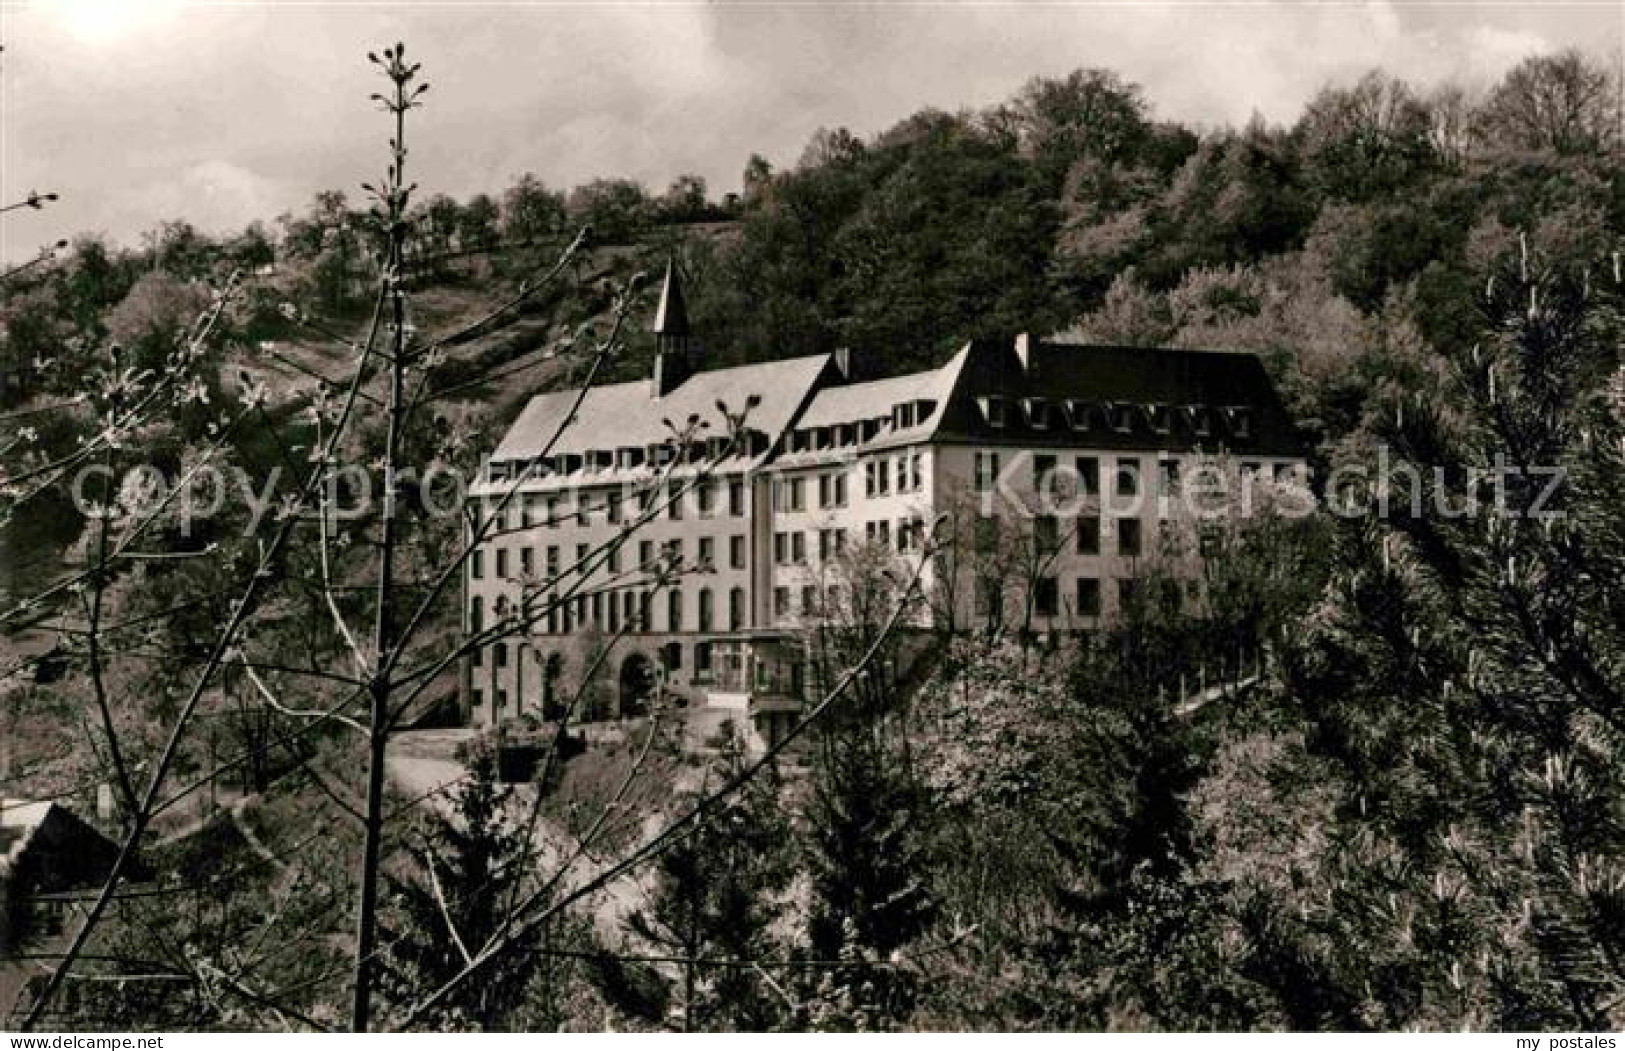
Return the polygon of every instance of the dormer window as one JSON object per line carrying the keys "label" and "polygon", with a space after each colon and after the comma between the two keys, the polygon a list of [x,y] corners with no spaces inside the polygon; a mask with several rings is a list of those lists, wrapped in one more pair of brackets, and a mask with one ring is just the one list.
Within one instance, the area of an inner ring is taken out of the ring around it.
{"label": "dormer window", "polygon": [[622,447],[617,450],[617,466],[622,469],[630,470],[640,466],[643,461],[643,451],[636,447]]}
{"label": "dormer window", "polygon": [[893,418],[894,426],[899,429],[909,428],[913,426],[915,421],[915,407],[913,403],[902,403],[893,408]]}
{"label": "dormer window", "polygon": [[1049,424],[1049,406],[1046,400],[1041,398],[1027,398],[1022,401],[1023,410],[1027,424],[1031,428],[1040,430],[1047,429]]}
{"label": "dormer window", "polygon": [[1068,399],[1063,404],[1063,409],[1069,427],[1075,431],[1086,431],[1090,429],[1091,423],[1091,406],[1089,402],[1077,399]]}
{"label": "dormer window", "polygon": [[1132,433],[1133,427],[1133,407],[1126,404],[1108,402],[1103,405],[1103,414],[1115,431],[1122,434]]}
{"label": "dormer window", "polygon": [[1172,414],[1168,405],[1159,403],[1151,403],[1143,407],[1149,425],[1155,433],[1163,435],[1170,434],[1172,427]]}
{"label": "dormer window", "polygon": [[996,396],[989,396],[978,399],[978,403],[985,420],[990,427],[1002,429],[1006,424],[1006,412],[1004,399]]}
{"label": "dormer window", "polygon": [[1246,439],[1251,437],[1252,427],[1252,409],[1248,406],[1230,406],[1225,411],[1228,426],[1233,436],[1239,439]]}
{"label": "dormer window", "polygon": [[1211,430],[1211,414],[1206,405],[1190,405],[1185,407],[1185,413],[1191,430],[1194,436],[1201,438],[1209,437]]}

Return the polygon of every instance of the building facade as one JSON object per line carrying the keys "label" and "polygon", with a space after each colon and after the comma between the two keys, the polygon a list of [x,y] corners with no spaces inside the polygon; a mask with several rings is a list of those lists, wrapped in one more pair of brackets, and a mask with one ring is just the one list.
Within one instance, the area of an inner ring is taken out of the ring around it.
{"label": "building facade", "polygon": [[[1280,498],[1305,499],[1302,446],[1258,359],[1247,354],[1094,346],[1035,339],[972,341],[938,369],[885,379],[858,380],[844,352],[705,371],[688,327],[678,276],[669,267],[654,328],[658,350],[649,380],[537,395],[498,445],[471,496],[485,531],[465,570],[465,631],[489,637],[464,667],[463,709],[474,726],[553,715],[566,683],[593,673],[590,719],[634,712],[654,687],[694,702],[759,711],[793,712],[806,687],[802,655],[808,625],[849,601],[857,553],[919,563],[925,599],[907,615],[911,628],[953,630],[1000,625],[1035,632],[1088,631],[1113,621],[1153,566],[1197,591],[1206,539],[1230,522]],[[523,630],[496,638],[516,617]]]}

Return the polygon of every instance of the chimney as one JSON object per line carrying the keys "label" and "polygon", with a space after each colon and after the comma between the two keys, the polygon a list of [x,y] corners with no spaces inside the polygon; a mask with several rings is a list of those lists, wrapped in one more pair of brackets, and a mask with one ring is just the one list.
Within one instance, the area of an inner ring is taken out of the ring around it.
{"label": "chimney", "polygon": [[842,346],[833,351],[833,363],[843,379],[849,381],[853,380],[852,367],[852,353],[850,348]]}
{"label": "chimney", "polygon": [[652,329],[656,339],[656,351],[651,382],[651,397],[658,398],[666,396],[691,375],[695,367],[695,352],[679,276],[674,259],[668,258],[660,299]]}

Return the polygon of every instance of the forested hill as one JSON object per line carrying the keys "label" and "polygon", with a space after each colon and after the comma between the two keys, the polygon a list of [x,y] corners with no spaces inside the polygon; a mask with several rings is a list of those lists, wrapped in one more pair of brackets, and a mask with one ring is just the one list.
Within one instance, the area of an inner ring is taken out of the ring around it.
{"label": "forested hill", "polygon": [[[1625,225],[1618,87],[1603,64],[1573,52],[1529,59],[1480,95],[1452,85],[1424,92],[1380,72],[1323,89],[1292,126],[1200,131],[1154,119],[1155,101],[1113,73],[1094,70],[1031,82],[1011,101],[982,112],[923,111],[866,141],[840,129],[816,133],[797,162],[779,171],[758,155],[745,166],[742,192],[717,199],[697,177],[683,177],[658,196],[628,180],[604,179],[558,193],[531,176],[463,202],[432,195],[417,201],[415,235],[422,285],[473,300],[500,287],[582,223],[591,223],[604,266],[621,271],[677,250],[689,275],[691,313],[715,363],[789,356],[850,345],[874,371],[893,372],[934,362],[970,336],[1072,330],[1109,342],[1254,349],[1265,354],[1303,418],[1328,439],[1355,428],[1367,393],[1472,340],[1479,321],[1464,310],[1488,263],[1525,236],[1532,249],[1584,260],[1603,257]],[[163,225],[139,251],[121,252],[84,238],[57,264],[10,288],[4,307],[5,401],[15,405],[51,385],[40,364],[71,376],[71,348],[92,346],[109,333],[140,339],[182,318],[186,283],[239,264],[256,275],[237,337],[245,348],[286,333],[278,311],[286,299],[338,319],[360,310],[373,272],[364,219],[342,192],[321,193],[309,211],[215,240],[182,221]],[[552,322],[579,320],[591,303],[532,327],[539,342]]]}

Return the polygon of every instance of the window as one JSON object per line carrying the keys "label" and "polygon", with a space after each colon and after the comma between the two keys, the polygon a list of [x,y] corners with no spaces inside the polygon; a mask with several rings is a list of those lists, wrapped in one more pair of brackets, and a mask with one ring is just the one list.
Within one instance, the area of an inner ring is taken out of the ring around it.
{"label": "window", "polygon": [[1097,578],[1087,577],[1079,577],[1076,582],[1076,610],[1079,616],[1094,617],[1099,616],[1101,608],[1101,595],[1100,582]]}
{"label": "window", "polygon": [[801,610],[803,615],[810,617],[816,614],[817,607],[816,590],[815,586],[807,585],[801,589]]}
{"label": "window", "polygon": [[745,503],[745,486],[742,479],[730,479],[728,486],[728,493],[729,515],[735,517],[743,516]]}
{"label": "window", "polygon": [[1250,437],[1252,428],[1251,409],[1247,407],[1233,407],[1227,411],[1229,427],[1232,433],[1237,439],[1245,439]]}
{"label": "window", "polygon": [[479,708],[483,706],[484,700],[482,690],[476,688],[471,691],[471,703],[473,708]]}
{"label": "window", "polygon": [[876,464],[873,460],[865,462],[865,489],[866,497],[872,498],[877,495],[877,469]]}
{"label": "window", "polygon": [[790,534],[791,548],[791,561],[798,565],[806,563],[806,536],[805,532],[798,530]]}
{"label": "window", "polygon": [[1058,584],[1055,577],[1047,576],[1038,579],[1035,584],[1034,605],[1036,615],[1040,617],[1051,618],[1058,616],[1059,611]]}
{"label": "window", "polygon": [[619,524],[623,518],[623,501],[619,492],[607,495],[605,499],[606,518],[610,524]]}
{"label": "window", "polygon": [[1059,522],[1055,515],[1039,515],[1034,520],[1034,554],[1039,558],[1048,558],[1059,549]]}
{"label": "window", "polygon": [[977,556],[991,556],[997,549],[999,532],[997,519],[992,516],[979,516],[975,522],[973,546]]}
{"label": "window", "polygon": [[975,616],[992,621],[997,621],[1002,618],[1003,604],[1003,596],[1001,582],[995,577],[977,577],[975,584],[973,598],[973,605]]}
{"label": "window", "polygon": [[548,634],[558,634],[558,610],[556,606],[551,606],[547,611],[545,618],[545,632]]}
{"label": "window", "polygon": [[877,491],[879,495],[888,495],[891,489],[890,476],[890,460],[882,458],[874,462],[877,469]]}
{"label": "window", "polygon": [[1170,498],[1178,494],[1180,474],[1180,466],[1178,461],[1172,460],[1164,460],[1159,462],[1159,497]]}
{"label": "window", "polygon": [[890,547],[890,524],[886,521],[871,521],[866,523],[866,535],[869,543],[877,543]]}
{"label": "window", "polygon": [[832,482],[832,488],[834,499],[834,506],[841,507],[846,507],[848,503],[847,476],[845,472],[834,474]]}
{"label": "window", "polygon": [[522,497],[520,515],[521,527],[528,528],[534,524],[535,497],[527,496]]}
{"label": "window", "polygon": [[500,669],[508,667],[508,648],[505,642],[497,642],[492,646],[493,656],[493,666]]}
{"label": "window", "polygon": [[682,630],[682,595],[680,590],[673,590],[668,595],[668,630],[675,632]]}
{"label": "window", "polygon": [[590,546],[585,543],[578,543],[575,548],[575,560],[578,566],[582,564],[587,560],[590,550]]}
{"label": "window", "polygon": [[777,532],[774,536],[774,563],[781,566],[788,564],[789,556],[789,534],[784,532]]}
{"label": "window", "polygon": [[695,659],[694,663],[696,680],[705,681],[710,681],[712,669],[712,648],[709,642],[696,643],[694,648],[695,654]]}
{"label": "window", "polygon": [[484,614],[483,599],[477,595],[472,597],[470,604],[469,623],[469,631],[473,634],[478,634],[484,630]]}
{"label": "window", "polygon": [[788,587],[779,586],[774,588],[774,611],[775,617],[783,618],[789,616],[790,610],[790,591]]}
{"label": "window", "polygon": [[623,617],[629,629],[638,626],[638,597],[632,591],[624,591],[622,597]]}
{"label": "window", "polygon": [[590,622],[595,628],[603,622],[603,592],[594,592],[590,597]]}
{"label": "window", "polygon": [[829,561],[834,553],[834,538],[835,530],[829,528],[819,529],[818,557],[820,561]]}
{"label": "window", "polygon": [[507,692],[503,689],[498,688],[493,691],[493,708],[496,713],[506,709],[507,705]]}
{"label": "window", "polygon": [[837,555],[845,551],[846,543],[847,529],[839,527],[834,530],[833,550]]}
{"label": "window", "polygon": [[620,543],[615,543],[607,550],[607,567],[609,572],[614,573],[620,573],[622,566],[622,547]]}
{"label": "window", "polygon": [[546,571],[550,578],[558,575],[560,571],[560,548],[556,545],[549,545],[546,549]]}
{"label": "window", "polygon": [[833,506],[832,484],[835,476],[831,474],[821,474],[818,479],[818,508],[825,508]]}
{"label": "window", "polygon": [[698,615],[700,632],[713,630],[714,608],[714,597],[710,588],[703,588],[699,593]]}
{"label": "window", "polygon": [[698,542],[698,558],[700,566],[714,566],[714,537],[701,537]]}
{"label": "window", "polygon": [[1097,516],[1081,516],[1077,521],[1076,544],[1077,553],[1081,555],[1099,555],[1101,545],[1101,519]]}
{"label": "window", "polygon": [[484,573],[484,568],[483,549],[479,548],[475,548],[472,553],[470,564],[470,577],[474,580],[478,580],[483,579]]}
{"label": "window", "polygon": [[729,630],[739,630],[744,626],[745,614],[745,594],[743,588],[735,587],[730,590],[729,597]]}
{"label": "window", "polygon": [[715,513],[717,498],[715,483],[709,480],[699,483],[696,490],[698,509],[701,518],[711,518]]}
{"label": "window", "polygon": [[670,482],[667,489],[667,514],[669,520],[681,520],[683,516],[683,491],[681,485],[676,482]]}
{"label": "window", "polygon": [[977,451],[974,458],[974,483],[976,491],[980,493],[985,493],[993,490],[1000,470],[998,453]]}
{"label": "window", "polygon": [[683,542],[682,537],[668,539],[662,543],[662,552],[664,557],[671,565],[680,565],[683,561]]}
{"label": "window", "polygon": [[911,530],[909,521],[905,519],[898,519],[896,525],[896,547],[899,553],[909,550],[911,539]]}
{"label": "window", "polygon": [[1041,494],[1047,492],[1052,480],[1058,460],[1052,455],[1035,455],[1032,460],[1033,476],[1033,488]]}
{"label": "window", "polygon": [[1120,497],[1133,497],[1139,494],[1139,460],[1127,459],[1120,459],[1117,464],[1116,483],[1116,495]]}
{"label": "window", "polygon": [[1123,518],[1118,520],[1118,555],[1137,558],[1141,553],[1142,545],[1142,525],[1139,519],[1131,518]]}
{"label": "window", "polygon": [[654,551],[653,542],[649,540],[640,540],[638,548],[639,568],[646,571],[653,567],[654,561]]}
{"label": "window", "polygon": [[1136,579],[1121,579],[1117,581],[1118,603],[1119,612],[1126,612],[1134,608],[1138,603],[1141,593],[1140,581]]}
{"label": "window", "polygon": [[1002,398],[996,397],[986,397],[979,400],[984,417],[989,425],[994,428],[1004,428],[1006,421],[1005,404]]}
{"label": "window", "polygon": [[729,555],[730,567],[734,569],[745,569],[746,553],[745,537],[741,535],[736,535],[729,538]]}
{"label": "window", "polygon": [[613,633],[620,631],[620,606],[616,600],[615,596],[611,595],[608,600],[607,605],[608,622],[607,626],[609,631]]}
{"label": "window", "polygon": [[922,455],[918,452],[910,452],[909,457],[910,490],[916,492],[922,491],[923,487]]}
{"label": "window", "polygon": [[547,518],[546,524],[550,527],[559,525],[559,498],[555,497],[549,497],[546,502]]}
{"label": "window", "polygon": [[639,594],[639,607],[638,620],[640,627],[646,630],[652,630],[653,625],[652,610],[652,592],[645,590]]}
{"label": "window", "polygon": [[1223,543],[1223,536],[1219,529],[1210,525],[1204,525],[1199,534],[1199,553],[1204,558],[1211,558],[1216,556],[1220,553]]}
{"label": "window", "polygon": [[798,477],[790,480],[789,485],[789,510],[796,512],[805,510],[805,478]]}
{"label": "window", "polygon": [[1098,496],[1100,491],[1099,482],[1099,461],[1097,457],[1091,456],[1076,457],[1075,465],[1079,496]]}
{"label": "window", "polygon": [[1295,481],[1296,465],[1289,463],[1279,463],[1274,466],[1274,481],[1278,484],[1286,484]]}
{"label": "window", "polygon": [[520,567],[522,575],[527,576],[534,574],[534,548],[527,546],[520,549]]}

